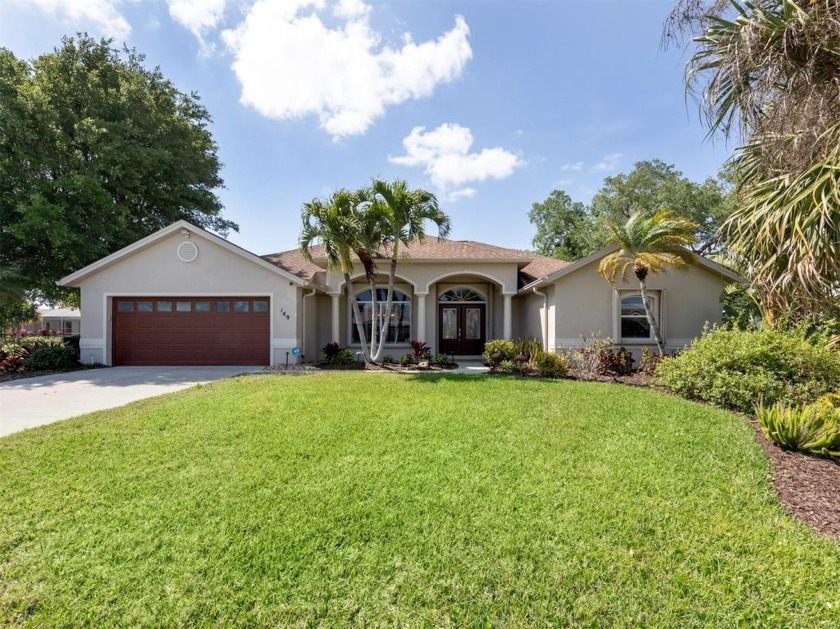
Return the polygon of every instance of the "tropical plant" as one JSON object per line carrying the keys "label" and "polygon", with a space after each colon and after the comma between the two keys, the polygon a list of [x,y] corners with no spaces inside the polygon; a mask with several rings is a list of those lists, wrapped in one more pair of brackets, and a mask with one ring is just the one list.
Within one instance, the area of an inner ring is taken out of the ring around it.
{"label": "tropical plant", "polygon": [[[389,252],[390,261],[385,310],[381,321],[388,322],[393,308],[393,296],[400,244],[407,245],[413,241],[423,241],[426,235],[425,224],[428,220],[436,225],[440,237],[444,238],[448,236],[451,227],[449,217],[440,209],[435,195],[423,189],[410,189],[406,181],[398,178],[391,183],[374,179],[371,186],[373,200],[370,206],[368,224],[377,226],[372,231],[377,237],[381,237],[383,244]],[[371,344],[373,361],[378,362],[383,354],[388,331],[387,325],[383,323],[378,335],[378,340],[372,335]],[[377,311],[374,304],[374,322]]]}
{"label": "tropical plant", "polygon": [[769,407],[759,404],[757,411],[757,420],[765,436],[780,447],[819,455],[840,457],[840,412],[835,407],[817,403],[804,406],[790,406],[783,403],[778,403]]}
{"label": "tropical plant", "polygon": [[606,222],[611,234],[610,243],[620,248],[601,259],[598,270],[613,286],[619,273],[623,282],[627,280],[627,271],[631,268],[639,282],[641,295],[647,319],[652,329],[659,354],[664,355],[663,343],[659,326],[651,310],[646,281],[647,276],[667,269],[684,270],[694,263],[695,255],[685,248],[695,242],[695,224],[688,220],[674,217],[670,211],[663,210],[647,218],[640,210],[633,213],[625,223]]}
{"label": "tropical plant", "polygon": [[730,252],[741,260],[754,287],[760,292],[765,319],[771,324],[779,314],[790,311],[803,315],[832,308],[840,281],[840,101],[840,4],[827,0],[766,0],[751,2],[740,0],[679,0],[666,26],[666,38],[679,38],[687,33],[695,36],[696,49],[687,66],[687,91],[697,96],[711,134],[739,135],[744,144],[732,159],[739,209],[725,223],[720,234]]}
{"label": "tropical plant", "polygon": [[409,341],[413,351],[413,357],[415,360],[419,360],[423,358],[430,353],[430,349],[428,345],[424,341],[415,339]]}
{"label": "tropical plant", "polygon": [[339,272],[343,275],[345,292],[351,305],[352,312],[359,336],[362,352],[366,362],[371,358],[366,335],[351,276],[354,269],[354,258],[357,252],[364,249],[371,251],[377,248],[364,241],[371,230],[364,225],[366,219],[363,206],[368,201],[364,193],[342,189],[337,191],[328,199],[314,199],[302,206],[302,231],[299,243],[300,252],[306,260],[312,260],[311,248],[318,242],[322,244],[327,261],[328,269]]}
{"label": "tropical plant", "polygon": [[325,361],[326,363],[330,364],[334,363],[337,356],[342,349],[341,345],[337,342],[328,342],[321,350],[324,355]]}

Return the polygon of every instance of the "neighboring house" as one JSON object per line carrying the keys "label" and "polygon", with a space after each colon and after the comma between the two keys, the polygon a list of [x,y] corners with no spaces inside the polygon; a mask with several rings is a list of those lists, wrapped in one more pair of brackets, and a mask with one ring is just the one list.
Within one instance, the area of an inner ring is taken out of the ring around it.
{"label": "neighboring house", "polygon": [[27,323],[22,328],[28,332],[35,332],[41,330],[46,330],[56,333],[61,333],[65,335],[76,335],[80,334],[81,313],[78,309],[64,308],[53,309],[44,307],[38,308],[38,318],[34,321]]}
{"label": "neighboring house", "polygon": [[[321,347],[334,340],[352,348],[359,343],[341,275],[327,271],[322,249],[315,247],[311,263],[294,250],[260,257],[182,220],[62,279],[60,285],[80,287],[82,304],[81,347],[83,361],[119,365],[227,364],[260,365],[319,360]],[[488,338],[538,337],[549,352],[580,343],[580,333],[600,332],[638,354],[640,347],[654,345],[641,304],[635,279],[614,288],[597,273],[598,260],[612,248],[573,263],[480,243],[430,238],[402,249],[397,272],[395,305],[388,322],[388,353],[395,357],[409,351],[412,338],[426,341],[435,353],[477,357]],[[724,286],[740,278],[721,266],[699,257],[698,264],[684,273],[668,272],[648,277],[649,289],[668,350],[680,348],[697,336],[706,322],[720,322],[719,296]],[[368,326],[372,315],[370,290],[358,263],[353,281]],[[387,259],[381,260],[380,312],[383,316]]]}

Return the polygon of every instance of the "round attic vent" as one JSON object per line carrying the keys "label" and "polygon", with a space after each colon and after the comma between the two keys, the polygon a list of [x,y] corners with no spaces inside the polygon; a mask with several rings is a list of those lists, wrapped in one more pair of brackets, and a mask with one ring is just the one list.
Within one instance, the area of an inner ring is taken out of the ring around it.
{"label": "round attic vent", "polygon": [[198,257],[198,247],[193,241],[183,241],[178,245],[177,252],[178,258],[183,262],[192,262]]}

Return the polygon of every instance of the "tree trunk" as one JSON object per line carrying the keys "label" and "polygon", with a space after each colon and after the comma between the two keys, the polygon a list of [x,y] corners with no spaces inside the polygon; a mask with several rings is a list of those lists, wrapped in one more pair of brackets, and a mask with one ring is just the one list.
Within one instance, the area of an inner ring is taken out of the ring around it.
{"label": "tree trunk", "polygon": [[351,306],[352,316],[355,321],[360,340],[361,349],[365,362],[370,362],[370,358],[366,335],[361,318],[361,312],[359,311],[358,304],[352,282],[349,272],[344,271],[345,287]]}
{"label": "tree trunk", "polygon": [[660,356],[664,356],[663,343],[658,323],[654,317],[649,305],[648,293],[645,279],[639,277],[640,291],[647,319],[651,327]]}
{"label": "tree trunk", "polygon": [[385,310],[383,324],[377,344],[374,345],[374,341],[372,337],[373,362],[380,362],[384,353],[385,344],[389,330],[390,317],[393,309],[393,295],[397,262],[399,240],[395,240],[393,247],[389,271],[388,286],[386,298],[386,308]]}

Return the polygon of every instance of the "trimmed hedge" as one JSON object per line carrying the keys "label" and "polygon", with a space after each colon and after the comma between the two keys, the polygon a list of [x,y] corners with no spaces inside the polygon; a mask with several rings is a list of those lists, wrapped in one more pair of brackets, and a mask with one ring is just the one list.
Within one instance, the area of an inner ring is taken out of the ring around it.
{"label": "trimmed hedge", "polygon": [[41,347],[33,350],[24,360],[24,366],[26,370],[35,371],[64,371],[75,370],[79,365],[77,354],[72,348],[61,345],[55,346]]}

